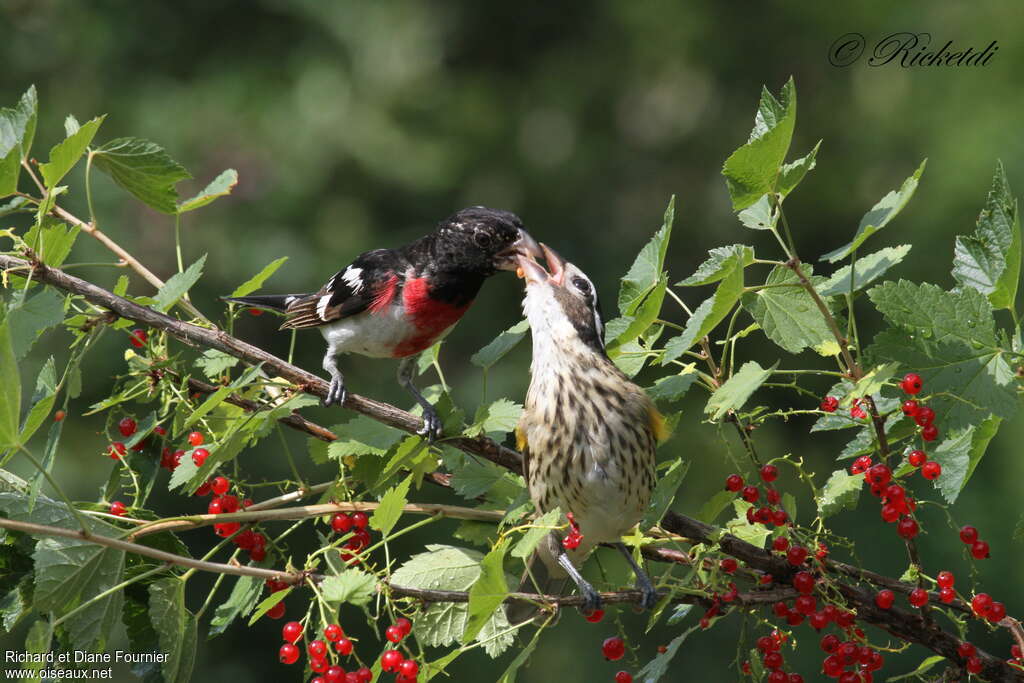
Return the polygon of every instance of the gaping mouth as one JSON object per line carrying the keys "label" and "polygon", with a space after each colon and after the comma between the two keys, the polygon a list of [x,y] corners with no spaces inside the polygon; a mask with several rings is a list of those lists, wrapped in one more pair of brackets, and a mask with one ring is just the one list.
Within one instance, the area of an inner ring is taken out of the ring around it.
{"label": "gaping mouth", "polygon": [[519,259],[524,258],[532,259],[543,256],[540,246],[526,230],[520,229],[518,239],[505,249],[495,254],[495,267],[501,270],[513,271],[517,269]]}
{"label": "gaping mouth", "polygon": [[565,276],[565,261],[560,255],[545,244],[539,245],[543,251],[543,255],[547,265],[547,270],[535,260],[532,255],[528,256],[519,256],[518,265],[527,284],[537,284],[548,282],[562,287]]}

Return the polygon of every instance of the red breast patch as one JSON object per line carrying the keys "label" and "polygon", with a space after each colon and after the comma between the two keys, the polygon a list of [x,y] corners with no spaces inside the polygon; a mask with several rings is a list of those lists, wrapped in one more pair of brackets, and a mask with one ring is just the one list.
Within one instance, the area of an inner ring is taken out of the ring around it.
{"label": "red breast patch", "polygon": [[393,353],[394,357],[402,357],[412,355],[430,347],[438,337],[459,320],[468,308],[471,302],[458,306],[439,300],[431,298],[429,292],[429,285],[426,278],[415,278],[406,280],[402,293],[403,303],[408,318],[416,330],[414,335],[396,346]]}

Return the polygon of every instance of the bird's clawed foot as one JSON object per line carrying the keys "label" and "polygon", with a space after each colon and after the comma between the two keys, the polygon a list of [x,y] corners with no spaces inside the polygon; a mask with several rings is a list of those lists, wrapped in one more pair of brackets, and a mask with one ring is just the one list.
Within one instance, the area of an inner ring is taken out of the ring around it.
{"label": "bird's clawed foot", "polygon": [[443,434],[443,423],[433,406],[425,405],[423,409],[423,424],[420,430],[417,431],[417,434],[427,439],[428,442],[432,443]]}
{"label": "bird's clawed foot", "polygon": [[641,597],[638,603],[639,607],[644,610],[648,610],[654,608],[658,600],[658,595],[652,583],[646,573],[640,572],[637,576],[636,587],[641,593]]}
{"label": "bird's clawed foot", "polygon": [[581,581],[578,585],[580,593],[583,598],[583,602],[579,607],[581,614],[586,615],[590,614],[596,610],[601,609],[603,603],[601,597],[591,584],[585,581]]}
{"label": "bird's clawed foot", "polygon": [[327,393],[322,402],[323,407],[327,407],[335,404],[339,405],[343,404],[347,395],[347,391],[344,384],[344,380],[339,376],[336,376],[331,379]]}

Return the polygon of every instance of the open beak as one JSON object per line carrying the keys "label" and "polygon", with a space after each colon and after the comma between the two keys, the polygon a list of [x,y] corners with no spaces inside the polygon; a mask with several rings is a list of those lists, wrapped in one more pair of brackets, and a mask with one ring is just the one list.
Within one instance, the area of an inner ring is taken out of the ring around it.
{"label": "open beak", "polygon": [[520,255],[517,259],[519,268],[522,272],[522,276],[528,284],[532,283],[537,284],[549,282],[557,286],[562,286],[565,278],[565,261],[553,250],[545,244],[541,244],[540,248],[547,264],[547,270],[534,259],[532,253],[529,257]]}
{"label": "open beak", "polygon": [[518,239],[495,256],[495,267],[501,270],[515,271],[519,265],[518,261],[521,257],[529,260],[543,257],[544,255],[540,247],[530,234],[522,229],[518,229]]}

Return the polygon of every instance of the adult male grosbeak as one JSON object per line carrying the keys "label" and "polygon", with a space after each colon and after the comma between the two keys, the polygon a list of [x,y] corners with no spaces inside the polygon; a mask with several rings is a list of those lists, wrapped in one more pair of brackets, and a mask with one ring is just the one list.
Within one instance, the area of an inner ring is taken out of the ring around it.
{"label": "adult male grosbeak", "polygon": [[[642,593],[640,604],[649,609],[657,599],[650,580],[621,541],[621,537],[639,522],[650,501],[655,482],[655,451],[658,441],[665,437],[663,420],[650,398],[615,366],[604,351],[603,328],[595,286],[579,268],[567,262],[543,244],[548,271],[530,257],[518,258],[527,285],[523,308],[530,323],[533,347],[530,384],[517,432],[517,443],[524,455],[524,471],[530,495],[539,514],[559,507],[573,526],[568,536],[553,532],[542,541],[528,567],[522,591],[535,584],[541,593],[557,592],[567,576],[575,582],[585,600],[582,610],[586,612],[599,608],[601,598],[577,569],[599,543],[615,544],[631,565]],[[510,619],[517,623],[536,613],[531,605],[519,603],[509,610]]]}
{"label": "adult male grosbeak", "polygon": [[397,378],[423,408],[423,428],[420,433],[432,439],[441,434],[442,423],[433,407],[413,384],[414,357],[443,337],[465,313],[486,279],[500,270],[516,270],[518,256],[541,253],[534,239],[523,229],[521,220],[514,213],[479,206],[464,209],[440,222],[436,230],[402,247],[367,251],[329,279],[315,294],[264,295],[229,298],[232,302],[284,312],[286,318],[281,329],[318,327],[329,345],[322,362],[330,377],[330,385],[323,405],[342,404],[347,396],[344,378],[336,363],[336,355],[347,352],[378,358],[401,358]]}

